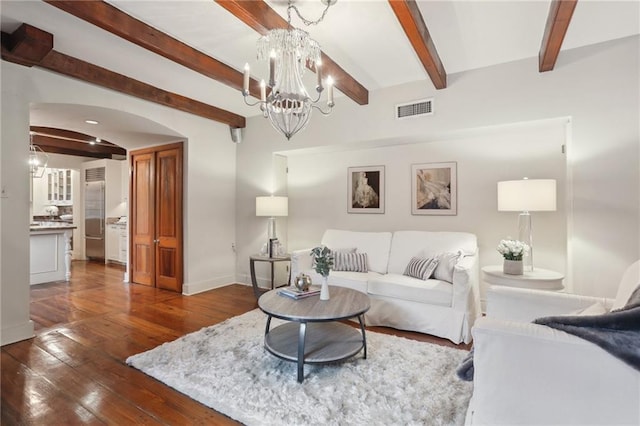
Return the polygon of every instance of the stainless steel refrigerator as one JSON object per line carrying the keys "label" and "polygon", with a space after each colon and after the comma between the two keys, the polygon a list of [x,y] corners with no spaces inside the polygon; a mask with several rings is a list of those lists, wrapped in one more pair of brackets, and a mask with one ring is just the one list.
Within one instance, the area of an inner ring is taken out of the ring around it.
{"label": "stainless steel refrigerator", "polygon": [[105,182],[104,180],[105,172],[104,168],[96,168],[94,169],[86,169],[85,174],[85,239],[86,245],[85,249],[86,257],[90,259],[105,259]]}

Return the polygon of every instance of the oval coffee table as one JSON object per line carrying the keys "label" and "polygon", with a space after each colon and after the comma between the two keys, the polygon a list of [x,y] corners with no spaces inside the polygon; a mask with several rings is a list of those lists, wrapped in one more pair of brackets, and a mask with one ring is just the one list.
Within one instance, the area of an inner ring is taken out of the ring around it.
{"label": "oval coffee table", "polygon": [[[363,350],[365,360],[367,355],[365,330],[362,316],[370,307],[369,297],[365,294],[351,289],[339,287],[330,287],[330,300],[324,301],[320,300],[318,295],[296,300],[278,294],[278,289],[272,290],[262,295],[258,302],[260,309],[268,315],[265,331],[265,348],[274,355],[285,360],[297,362],[297,381],[304,382],[304,364],[318,364],[334,362],[350,358]],[[337,321],[357,317],[360,325],[360,332],[355,328]],[[273,317],[289,321],[270,330],[270,324]]]}

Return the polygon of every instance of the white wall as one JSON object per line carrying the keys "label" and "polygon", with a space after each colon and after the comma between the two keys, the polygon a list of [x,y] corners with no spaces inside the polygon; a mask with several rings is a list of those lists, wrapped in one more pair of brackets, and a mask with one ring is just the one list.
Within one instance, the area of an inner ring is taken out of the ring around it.
{"label": "white wall", "polygon": [[[568,145],[567,205],[573,206],[573,213],[568,219],[568,273],[573,279],[575,291],[585,294],[612,296],[624,269],[640,256],[640,218],[639,127],[639,67],[640,37],[636,36],[592,46],[563,51],[554,70],[544,73],[537,72],[537,57],[451,75],[448,88],[436,92],[427,80],[370,93],[370,105],[360,106],[345,98],[339,98],[333,115],[329,117],[314,116],[308,128],[288,142],[271,128],[269,123],[260,117],[249,119],[243,143],[238,149],[238,210],[246,213],[238,215],[237,244],[254,244],[261,231],[256,217],[250,214],[252,200],[272,177],[271,158],[274,152],[339,145],[365,148],[385,144],[402,144],[407,140],[427,142],[456,138],[461,133],[465,136],[485,127],[566,117],[571,117],[570,138]],[[435,99],[435,114],[427,119],[395,120],[393,112],[395,104],[431,97]],[[239,271],[248,269],[247,252],[239,252]],[[289,235],[304,234],[291,226]],[[303,244],[296,241],[289,241],[290,248]],[[493,241],[481,241],[482,246],[493,246]],[[290,159],[289,168],[294,167],[294,159]],[[335,206],[341,212],[344,206]]]}
{"label": "white wall", "polygon": [[[497,181],[527,178],[556,178],[559,189],[558,211],[550,213],[533,213],[535,265],[566,272],[566,207],[564,202],[565,170],[565,156],[560,149],[565,141],[565,120],[484,130],[475,136],[451,140],[336,152],[292,155],[289,159],[289,182],[288,193],[290,198],[289,239],[293,249],[308,248],[319,242],[324,230],[328,228],[381,231],[412,230],[445,231],[454,230],[474,233],[478,236],[481,266],[502,263],[501,256],[495,249],[499,241],[509,236],[517,238],[517,212],[497,212]],[[457,216],[416,216],[411,214],[411,164],[456,161],[458,212]],[[353,166],[377,166],[385,166],[386,205],[384,214],[348,214],[347,168]]]}
{"label": "white wall", "polygon": [[[2,344],[26,338],[33,334],[33,326],[29,319],[29,191],[27,161],[29,133],[29,103],[63,103],[98,106],[126,112],[150,119],[167,127],[184,136],[185,144],[184,244],[185,256],[184,292],[188,293],[233,282],[235,278],[235,257],[231,246],[235,239],[235,145],[230,140],[228,127],[209,120],[137,99],[35,68],[28,68],[1,61],[2,116],[0,174],[0,187],[4,188],[8,197],[0,199],[2,247],[0,261],[0,283]],[[127,148],[127,141],[114,141]]]}

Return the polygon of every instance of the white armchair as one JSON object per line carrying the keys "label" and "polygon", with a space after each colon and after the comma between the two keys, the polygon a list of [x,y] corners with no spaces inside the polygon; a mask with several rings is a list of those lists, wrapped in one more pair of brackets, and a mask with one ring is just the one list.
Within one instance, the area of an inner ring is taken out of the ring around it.
{"label": "white armchair", "polygon": [[541,291],[502,287],[491,287],[487,294],[487,316],[478,320],[472,331],[474,343],[474,390],[467,416],[467,424],[494,425],[502,424],[571,425],[597,424],[602,425],[640,424],[640,372],[592,343],[564,332],[529,322],[536,318],[574,313],[599,302],[603,311],[624,306],[630,295],[640,283],[640,260],[630,267],[625,274],[615,300]]}

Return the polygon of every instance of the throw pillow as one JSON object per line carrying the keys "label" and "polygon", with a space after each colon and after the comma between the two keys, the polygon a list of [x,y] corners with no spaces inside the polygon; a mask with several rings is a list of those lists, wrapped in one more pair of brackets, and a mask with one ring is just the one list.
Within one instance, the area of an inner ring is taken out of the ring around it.
{"label": "throw pillow", "polygon": [[602,302],[598,301],[577,313],[578,316],[583,316],[602,315],[608,312],[606,308]]}
{"label": "throw pillow", "polygon": [[403,274],[404,275],[423,280],[429,279],[438,265],[438,260],[434,258],[425,258],[413,257],[409,262]]}
{"label": "throw pillow", "polygon": [[640,306],[640,284],[632,293],[627,302],[623,308],[624,309],[629,309]]}
{"label": "throw pillow", "polygon": [[438,260],[438,264],[434,272],[434,278],[439,280],[444,281],[451,283],[453,282],[453,271],[455,266],[458,262],[463,256],[462,250],[457,253],[453,253],[449,252],[439,254],[434,257]]}
{"label": "throw pillow", "polygon": [[334,252],[334,263],[333,270],[336,271],[365,272],[368,272],[368,261],[366,253]]}

